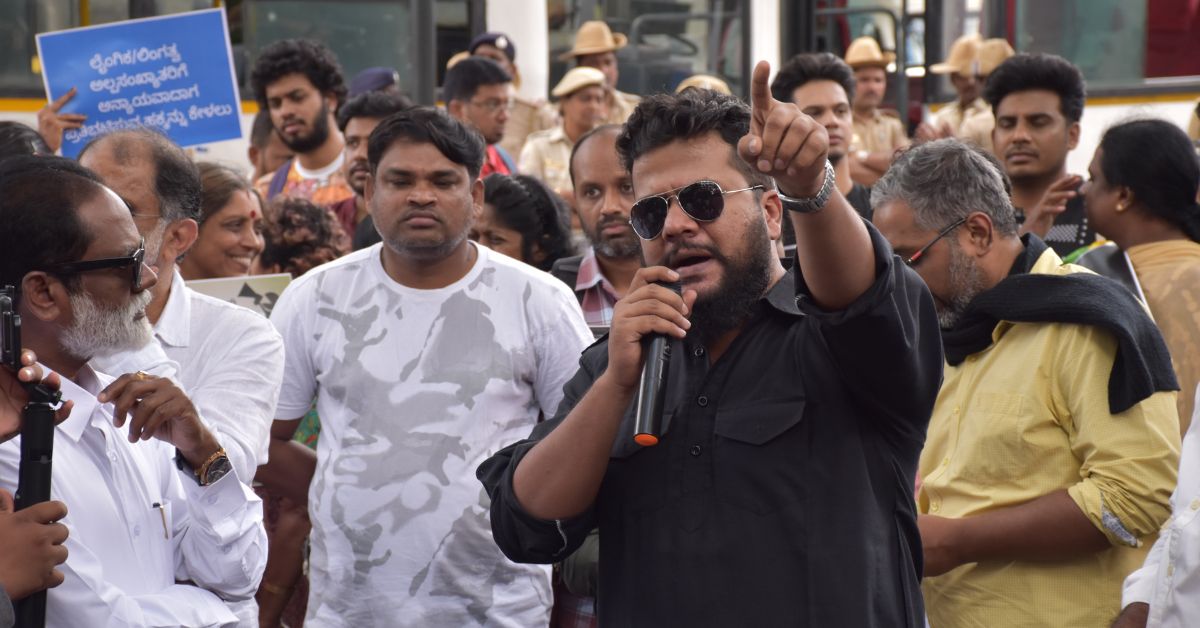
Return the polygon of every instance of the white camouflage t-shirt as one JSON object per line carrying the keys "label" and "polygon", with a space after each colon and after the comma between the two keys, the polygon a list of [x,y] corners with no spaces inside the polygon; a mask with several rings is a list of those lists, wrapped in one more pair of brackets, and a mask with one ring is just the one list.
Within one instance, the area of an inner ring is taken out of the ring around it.
{"label": "white camouflage t-shirt", "polygon": [[572,292],[553,276],[477,245],[478,261],[463,279],[443,289],[421,290],[401,286],[383,271],[380,243],[310,271],[286,289],[271,314],[286,347],[286,368],[277,417],[304,416],[315,395],[321,423],[317,468],[309,493],[312,552],[307,626],[522,627],[547,625],[552,598],[547,566],[514,564],[502,555],[491,537],[487,496],[475,476],[476,467],[500,448],[528,436],[540,413],[553,417],[562,396],[562,386],[577,371],[579,354],[593,339]]}

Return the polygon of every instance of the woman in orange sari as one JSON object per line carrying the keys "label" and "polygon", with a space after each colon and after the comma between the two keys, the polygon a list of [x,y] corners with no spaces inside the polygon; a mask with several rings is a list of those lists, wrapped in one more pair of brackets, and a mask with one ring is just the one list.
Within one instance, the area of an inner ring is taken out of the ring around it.
{"label": "woman in orange sari", "polygon": [[1200,181],[1200,162],[1185,131],[1164,120],[1147,119],[1130,121],[1111,127],[1104,135],[1089,167],[1089,180],[1083,189],[1088,220],[1124,253],[1149,308],[1169,348],[1181,388],[1178,398],[1182,434],[1191,420],[1200,373],[1200,206],[1196,201]]}

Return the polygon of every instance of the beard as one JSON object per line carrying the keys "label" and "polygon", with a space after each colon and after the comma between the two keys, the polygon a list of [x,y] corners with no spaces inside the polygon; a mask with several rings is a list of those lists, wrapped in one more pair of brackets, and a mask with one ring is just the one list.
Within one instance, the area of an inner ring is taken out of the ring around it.
{"label": "beard", "polygon": [[[639,255],[641,251],[640,241],[628,224],[628,218],[613,214],[601,217],[594,227],[589,228],[584,224],[584,231],[587,238],[598,255],[609,258],[626,258]],[[607,238],[603,235],[603,230],[612,224],[623,224],[626,228],[626,233],[619,236]]]}
{"label": "beard", "polygon": [[[748,245],[740,257],[729,257],[713,247],[697,247],[689,244],[690,249],[701,248],[710,254],[725,270],[711,294],[698,297],[689,316],[692,326],[688,333],[693,334],[702,342],[708,342],[741,325],[753,315],[759,301],[765,294],[770,284],[770,268],[773,252],[768,245],[769,239],[765,223],[760,220],[753,220],[744,242]],[[672,253],[664,258],[666,265],[670,265]]]}
{"label": "beard", "polygon": [[314,120],[309,121],[312,131],[307,135],[303,135],[291,138],[282,133],[277,134],[287,147],[297,154],[308,153],[322,146],[328,138],[330,133],[328,105],[322,100],[321,108]]}
{"label": "beard", "polygon": [[950,260],[948,268],[949,282],[956,294],[937,313],[939,324],[942,329],[952,329],[960,319],[973,299],[979,294],[986,290],[986,279],[982,270],[970,260],[968,256],[961,251],[956,242],[951,239],[950,250]]}
{"label": "beard", "polygon": [[142,291],[133,296],[126,305],[112,309],[106,309],[98,304],[83,289],[69,295],[75,321],[63,332],[61,343],[65,352],[76,359],[87,360],[97,356],[105,356],[138,349],[150,342],[153,337],[153,330],[148,319],[144,316],[137,317],[150,303],[152,296],[149,291]]}

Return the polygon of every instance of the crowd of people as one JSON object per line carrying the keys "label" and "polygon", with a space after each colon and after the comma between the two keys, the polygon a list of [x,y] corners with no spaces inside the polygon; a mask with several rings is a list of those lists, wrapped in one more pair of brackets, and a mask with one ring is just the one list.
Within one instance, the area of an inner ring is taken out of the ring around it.
{"label": "crowd of people", "polygon": [[[583,23],[563,60],[573,64],[544,101],[518,98],[517,42],[500,32],[481,33],[446,68],[441,107],[413,106],[392,68],[369,68],[348,80],[328,46],[294,38],[261,49],[248,80],[258,104],[245,164],[199,162],[163,134],[144,128],[98,136],[74,160],[55,156],[63,131],[83,122],[54,101],[39,114],[39,129],[0,121],[0,285],[13,286],[22,327],[21,369],[0,371],[0,628],[32,593],[46,590],[49,626],[929,626],[1190,626],[1200,624],[1200,340],[1200,164],[1195,137],[1163,119],[1130,119],[1107,128],[1086,173],[1067,172],[1086,102],[1085,76],[1063,57],[1015,52],[1005,40],[964,36],[932,70],[949,76],[958,97],[913,128],[884,105],[892,54],[869,37],[854,41],[843,56],[810,52],[754,69],[747,103],[718,78],[699,74],[660,94],[620,93],[617,51],[629,42],[602,22]],[[60,389],[51,501],[14,512],[27,384]],[[293,277],[268,316],[197,292],[188,281],[278,273]],[[652,336],[665,336],[670,358],[657,445],[636,439],[642,368]]]}

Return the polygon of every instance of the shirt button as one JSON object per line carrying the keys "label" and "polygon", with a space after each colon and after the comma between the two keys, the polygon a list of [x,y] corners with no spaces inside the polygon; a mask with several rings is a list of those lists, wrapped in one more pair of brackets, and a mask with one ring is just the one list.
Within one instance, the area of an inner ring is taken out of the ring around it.
{"label": "shirt button", "polygon": [[1190,504],[1190,508],[1193,510],[1200,510],[1200,499],[1194,499]]}
{"label": "shirt button", "polygon": [[941,462],[941,466],[943,467],[948,466],[949,462],[949,460],[948,458],[944,458]]}
{"label": "shirt button", "polygon": [[705,349],[702,347],[696,347],[693,352],[694,357],[703,357],[705,354]]}
{"label": "shirt button", "polygon": [[136,525],[133,529],[133,533],[135,537],[141,536],[140,535],[140,525]]}
{"label": "shirt button", "polygon": [[701,407],[706,407],[709,401],[707,397],[702,395],[697,398],[697,404]]}
{"label": "shirt button", "polygon": [[689,452],[692,456],[700,456],[702,452],[702,449],[700,445],[694,445],[690,447]]}

